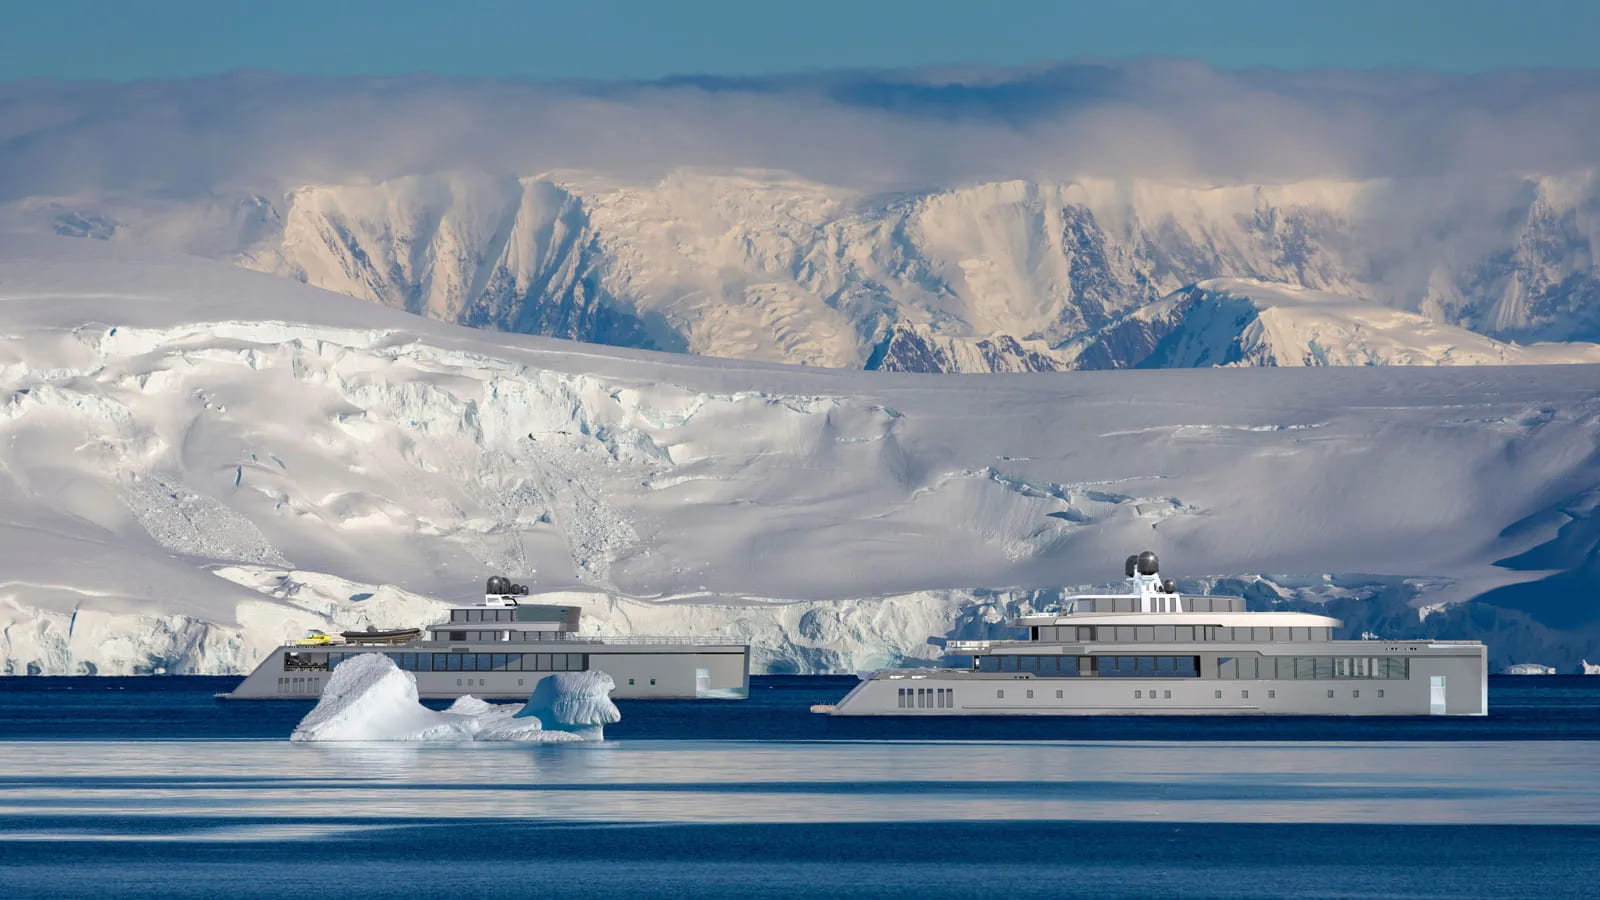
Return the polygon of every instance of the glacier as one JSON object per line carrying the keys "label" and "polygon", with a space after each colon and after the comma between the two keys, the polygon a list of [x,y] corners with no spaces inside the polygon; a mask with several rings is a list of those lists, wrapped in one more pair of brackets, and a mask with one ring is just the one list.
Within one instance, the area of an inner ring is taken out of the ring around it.
{"label": "glacier", "polygon": [[438,620],[446,604],[474,598],[486,572],[514,572],[547,598],[583,607],[587,634],[692,634],[751,643],[754,671],[811,672],[939,663],[945,640],[993,636],[1008,617],[1051,604],[1064,591],[1110,582],[1130,548],[1158,549],[1185,589],[1243,593],[1256,607],[1319,608],[1346,620],[1351,634],[1486,639],[1496,668],[1535,658],[1567,669],[1600,655],[1600,628],[1586,599],[1600,540],[1594,526],[1600,476],[1600,368],[1593,365],[1167,369],[970,376],[847,371],[614,348],[452,325],[224,264],[103,241],[12,236],[0,242],[0,529],[0,667],[15,675],[245,672],[271,648],[306,631],[411,626]]}
{"label": "glacier", "polygon": [[[470,696],[459,697],[445,711],[435,711],[421,704],[413,675],[398,668],[385,654],[373,653],[351,657],[335,669],[315,707],[298,724],[289,738],[295,742],[418,741],[568,742],[603,739],[603,726],[620,720],[620,715],[610,701],[611,679],[602,672],[586,672],[584,679],[545,686],[553,679],[542,679],[534,695],[540,699],[520,708],[510,704],[492,704]],[[549,711],[561,718],[539,719],[533,711]],[[553,726],[548,730],[542,727],[547,720]]]}

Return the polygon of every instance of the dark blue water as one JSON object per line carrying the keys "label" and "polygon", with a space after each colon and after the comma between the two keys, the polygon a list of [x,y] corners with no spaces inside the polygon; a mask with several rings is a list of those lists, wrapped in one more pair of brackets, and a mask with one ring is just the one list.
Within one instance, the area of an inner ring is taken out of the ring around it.
{"label": "dark blue water", "polygon": [[1600,888],[1600,677],[1493,678],[1488,718],[1326,719],[1321,718],[835,719],[808,713],[811,704],[836,702],[853,678],[756,677],[749,701],[619,702],[624,717],[600,743],[576,745],[293,745],[285,739],[310,702],[216,702],[237,678],[0,678],[0,896],[285,897],[334,893],[366,896],[737,897],[1595,897]]}
{"label": "dark blue water", "polygon": [[[617,701],[624,719],[605,733],[611,739],[842,740],[1148,740],[1233,741],[1319,740],[1366,741],[1600,740],[1600,676],[1491,676],[1489,717],[1352,718],[1348,717],[1266,717],[898,718],[890,719],[836,718],[809,713],[812,704],[837,702],[856,683],[854,676],[754,676],[748,701]],[[240,679],[233,677],[168,676],[164,677],[0,677],[0,720],[7,740],[283,739],[313,706],[311,701],[216,701],[213,695],[231,690]]]}

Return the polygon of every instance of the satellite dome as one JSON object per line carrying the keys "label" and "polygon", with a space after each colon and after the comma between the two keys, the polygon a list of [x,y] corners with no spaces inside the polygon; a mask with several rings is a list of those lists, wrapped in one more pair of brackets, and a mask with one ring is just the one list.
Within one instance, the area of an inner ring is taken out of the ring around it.
{"label": "satellite dome", "polygon": [[1162,585],[1162,590],[1164,593],[1173,594],[1177,593],[1175,583],[1174,581],[1169,579],[1164,581]]}
{"label": "satellite dome", "polygon": [[1136,559],[1137,570],[1138,574],[1147,576],[1156,575],[1159,570],[1159,563],[1157,555],[1152,551],[1147,550],[1138,555]]}
{"label": "satellite dome", "polygon": [[1136,555],[1131,555],[1127,557],[1125,564],[1125,577],[1134,577],[1139,557]]}

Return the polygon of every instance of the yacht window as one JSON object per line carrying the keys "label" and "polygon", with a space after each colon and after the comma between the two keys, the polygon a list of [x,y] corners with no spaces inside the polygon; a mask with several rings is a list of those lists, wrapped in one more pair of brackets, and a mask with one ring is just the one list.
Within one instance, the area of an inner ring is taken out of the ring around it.
{"label": "yacht window", "polygon": [[906,708],[906,688],[898,688],[897,704],[899,708]]}
{"label": "yacht window", "polygon": [[1058,674],[1059,668],[1058,662],[1060,657],[1050,656],[1042,656],[1037,658],[1037,670],[1041,675],[1048,676],[1053,676]]}
{"label": "yacht window", "polygon": [[1142,699],[1142,691],[1135,689],[1135,699]]}
{"label": "yacht window", "polygon": [[507,670],[507,654],[499,653],[491,655],[491,669],[495,671],[503,671]]}
{"label": "yacht window", "polygon": [[563,671],[567,670],[567,654],[552,654],[551,670],[555,671]]}
{"label": "yacht window", "polygon": [[1215,690],[1214,695],[1215,699],[1222,699],[1222,690]]}
{"label": "yacht window", "polygon": [[1218,657],[1218,673],[1217,677],[1221,679],[1236,679],[1238,676],[1236,658],[1232,657]]}
{"label": "yacht window", "polygon": [[1059,671],[1062,676],[1078,676],[1081,666],[1079,657],[1061,657],[1058,661]]}
{"label": "yacht window", "polygon": [[1258,677],[1258,657],[1241,657],[1237,659],[1238,669],[1238,677],[1242,679],[1254,679]]}
{"label": "yacht window", "polygon": [[1058,628],[1051,626],[1045,626],[1037,628],[1037,641],[1053,642],[1058,639]]}
{"label": "yacht window", "polygon": [[536,662],[537,670],[542,671],[551,671],[551,654],[545,653],[536,654]]}
{"label": "yacht window", "polygon": [[519,653],[511,653],[507,655],[507,662],[506,667],[507,671],[524,671],[523,660],[523,654]]}
{"label": "yacht window", "polygon": [[466,633],[465,631],[450,631],[448,639],[452,641],[463,641],[467,640]]}
{"label": "yacht window", "polygon": [[1001,657],[1001,666],[1000,671],[1005,672],[1014,672],[1018,671],[1018,660],[1017,656],[1007,655]]}
{"label": "yacht window", "polygon": [[999,671],[999,658],[992,656],[982,656],[977,659],[979,671],[988,672],[995,672]]}
{"label": "yacht window", "polygon": [[1333,657],[1315,657],[1315,677],[1319,679],[1328,679],[1333,677]]}
{"label": "yacht window", "polygon": [[588,667],[588,663],[586,655],[582,654],[568,654],[568,659],[569,671],[586,671]]}
{"label": "yacht window", "polygon": [[1182,642],[1193,642],[1195,639],[1195,626],[1175,626],[1175,635],[1174,640]]}
{"label": "yacht window", "polygon": [[1039,669],[1039,657],[1031,656],[1018,657],[1018,671],[1025,672],[1037,672]]}
{"label": "yacht window", "polygon": [[1298,642],[1307,642],[1311,640],[1311,629],[1308,627],[1294,627],[1292,630],[1292,640]]}
{"label": "yacht window", "polygon": [[1381,699],[1385,696],[1385,691],[1382,689],[1377,689],[1377,697]]}
{"label": "yacht window", "polygon": [[997,699],[1004,699],[1004,693],[1003,689],[997,689],[996,694]]}
{"label": "yacht window", "polygon": [[1263,642],[1272,640],[1272,629],[1269,627],[1255,627],[1250,630],[1251,636],[1247,639],[1258,642]]}
{"label": "yacht window", "polygon": [[1093,642],[1095,639],[1095,628],[1092,626],[1079,626],[1077,629],[1077,640],[1085,642]]}
{"label": "yacht window", "polygon": [[1154,675],[1157,671],[1157,657],[1143,656],[1136,658],[1136,670],[1139,675]]}
{"label": "yacht window", "polygon": [[655,678],[651,678],[649,683],[653,686],[657,683]]}
{"label": "yacht window", "polygon": [[1131,642],[1136,640],[1136,630],[1135,626],[1115,626],[1116,636],[1116,640],[1120,642]]}
{"label": "yacht window", "polygon": [[1332,699],[1335,695],[1334,690],[1329,689],[1327,693],[1328,698]]}
{"label": "yacht window", "polygon": [[1034,691],[1030,689],[1026,691],[1026,695],[1027,699],[1033,699],[1034,695]]}
{"label": "yacht window", "polygon": [[1294,678],[1304,680],[1312,679],[1315,675],[1313,657],[1294,657]]}
{"label": "yacht window", "polygon": [[1136,626],[1136,640],[1140,642],[1154,642],[1154,630],[1153,626]]}
{"label": "yacht window", "polygon": [[1360,695],[1358,689],[1352,691],[1352,697],[1358,699]]}
{"label": "yacht window", "polygon": [[1291,629],[1287,627],[1275,627],[1271,629],[1271,639],[1275,641],[1287,641],[1291,640]]}
{"label": "yacht window", "polygon": [[1154,640],[1161,642],[1172,642],[1176,640],[1176,630],[1175,626],[1154,626]]}
{"label": "yacht window", "polygon": [[1268,699],[1275,699],[1276,694],[1275,690],[1268,690]]}
{"label": "yacht window", "polygon": [[1163,690],[1163,699],[1171,699],[1171,690]]}
{"label": "yacht window", "polygon": [[1231,641],[1234,639],[1232,627],[1211,626],[1212,636],[1209,640],[1222,641]]}
{"label": "yacht window", "polygon": [[1056,699],[1063,699],[1064,694],[1062,690],[1055,691]]}

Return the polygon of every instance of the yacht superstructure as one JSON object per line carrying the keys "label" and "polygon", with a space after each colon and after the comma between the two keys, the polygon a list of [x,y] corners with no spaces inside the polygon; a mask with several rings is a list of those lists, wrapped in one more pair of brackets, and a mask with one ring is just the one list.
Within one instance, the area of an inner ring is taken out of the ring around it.
{"label": "yacht superstructure", "polygon": [[527,589],[499,576],[490,577],[482,604],[450,608],[447,620],[426,628],[344,633],[340,642],[327,635],[279,646],[225,699],[302,699],[318,697],[331,674],[343,660],[365,653],[382,653],[414,676],[422,699],[447,699],[469,694],[482,699],[526,699],[540,679],[553,672],[600,670],[610,675],[616,686],[611,696],[618,699],[745,699],[748,695],[749,645],[670,636],[599,637],[579,635],[580,609],[574,606],[529,603]]}
{"label": "yacht superstructure", "polygon": [[1487,662],[1485,645],[1475,641],[1332,640],[1340,619],[1300,612],[1248,612],[1241,597],[1178,594],[1172,582],[1161,579],[1157,554],[1147,551],[1126,560],[1129,593],[1075,595],[1064,598],[1059,610],[1015,619],[1010,624],[1028,632],[1025,640],[949,641],[947,654],[971,656],[970,668],[880,670],[869,674],[839,703],[816,710],[835,715],[1481,715],[1487,714]]}

